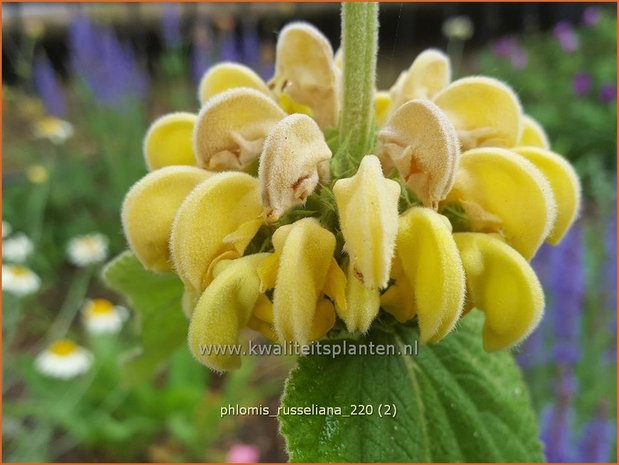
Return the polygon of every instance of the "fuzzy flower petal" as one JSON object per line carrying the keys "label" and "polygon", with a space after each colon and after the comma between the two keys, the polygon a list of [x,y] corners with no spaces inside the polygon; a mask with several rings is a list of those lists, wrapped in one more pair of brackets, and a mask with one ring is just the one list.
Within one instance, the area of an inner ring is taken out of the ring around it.
{"label": "fuzzy flower petal", "polygon": [[512,150],[534,164],[548,180],[556,201],[557,212],[555,220],[547,239],[549,243],[555,245],[559,243],[571,227],[578,215],[580,209],[581,193],[580,181],[574,169],[566,159],[551,151],[535,147],[519,147]]}
{"label": "fuzzy flower petal", "polygon": [[193,190],[181,205],[174,221],[170,243],[171,256],[176,271],[183,282],[197,292],[203,291],[212,279],[212,268],[218,260],[237,258],[242,255],[246,247],[261,226],[262,209],[259,193],[258,180],[244,173],[234,172],[227,172],[213,175]]}
{"label": "fuzzy flower petal", "polygon": [[453,184],[459,156],[459,149],[455,128],[446,116],[438,107],[428,100],[412,100],[399,107],[379,133],[376,152],[379,157],[390,159],[397,168],[406,184],[427,207],[436,207],[439,201],[445,198]]}
{"label": "fuzzy flower petal", "polygon": [[297,22],[288,25],[281,32],[277,42],[275,75],[268,85],[277,96],[287,96],[299,104],[308,106],[319,126],[324,129],[336,126],[339,112],[339,88],[340,72],[335,63],[332,47],[329,42],[319,30],[307,23]]}
{"label": "fuzzy flower petal", "polygon": [[[556,216],[556,202],[549,182],[536,167],[522,156],[508,150],[496,148],[479,148],[463,153],[460,158],[460,165],[454,186],[447,200],[464,201],[463,205],[473,227],[480,214],[500,221],[500,225],[479,232],[497,232],[503,235],[509,243],[528,260],[532,258],[552,229]],[[490,222],[479,221],[488,227]],[[466,207],[475,203],[475,209]]]}
{"label": "fuzzy flower petal", "polygon": [[363,158],[356,174],[350,178],[340,179],[334,184],[333,192],[335,196],[342,232],[346,242],[345,249],[349,255],[354,276],[367,288],[375,289],[385,287],[388,281],[398,227],[398,202],[401,189],[398,182],[384,178],[377,156],[368,155]]}
{"label": "fuzzy flower petal", "polygon": [[486,318],[483,332],[484,348],[489,351],[499,350],[510,347],[520,342],[530,334],[542,318],[544,306],[544,293],[535,273],[525,259],[508,245],[493,235],[477,233],[455,233],[454,238],[460,252],[466,275],[469,298],[474,306],[485,312]]}
{"label": "fuzzy flower petal", "polygon": [[[239,334],[249,321],[260,294],[260,281],[256,272],[258,266],[267,254],[255,254],[229,261],[222,261],[215,267],[214,278],[212,282],[201,295],[191,316],[188,339],[190,349],[195,359],[210,368],[217,371],[225,371],[239,368],[241,363],[240,355],[228,353],[214,353],[219,348],[238,344]],[[212,349],[209,354],[208,348]]]}
{"label": "fuzzy flower petal", "polygon": [[183,166],[169,166],[155,171],[145,176],[130,189],[124,200],[121,214],[124,232],[130,247],[136,256],[146,269],[162,272],[171,271],[169,244],[173,221],[182,202],[197,185],[208,178],[213,173],[195,167]]}
{"label": "fuzzy flower petal", "polygon": [[268,96],[272,95],[265,83],[251,68],[241,64],[230,62],[221,62],[211,68],[205,73],[200,82],[198,92],[198,99],[203,104],[216,95],[229,89],[244,87],[254,89]]}
{"label": "fuzzy flower petal", "polygon": [[253,163],[262,151],[264,140],[274,125],[286,116],[283,110],[270,98],[257,90],[249,88],[235,88],[223,92],[208,100],[199,113],[193,134],[194,148],[199,165],[206,169],[218,171],[227,170],[243,170]]}
{"label": "fuzzy flower petal", "polygon": [[305,218],[292,224],[280,227],[273,236],[273,243],[275,250],[277,272],[273,297],[274,327],[279,341],[295,341],[301,344],[305,344],[324,335],[335,322],[335,309],[324,302],[323,293],[332,262],[333,253],[335,249],[335,236],[329,231],[322,227],[315,218]]}
{"label": "fuzzy flower petal", "polygon": [[408,70],[403,73],[402,77],[397,80],[395,85],[390,90],[393,100],[393,108],[396,109],[409,100],[416,99],[431,99],[442,90],[449,85],[451,78],[451,67],[449,59],[446,55],[438,50],[433,49],[429,49],[424,51],[416,57]]}
{"label": "fuzzy flower petal", "polygon": [[349,332],[357,332],[366,333],[369,329],[371,324],[378,314],[380,307],[380,296],[378,288],[368,288],[356,277],[353,266],[349,264],[348,269],[348,275],[346,281],[346,307],[342,308],[338,307],[338,316],[344,321]]}
{"label": "fuzzy flower petal", "polygon": [[522,121],[522,110],[519,100],[511,88],[496,79],[485,77],[467,77],[455,81],[437,95],[434,101],[448,116],[458,131],[462,150],[466,150],[477,147],[489,146],[506,148],[515,146],[520,138]]}
{"label": "fuzzy flower petal", "polygon": [[328,170],[328,162],[332,154],[324,139],[322,132],[313,119],[303,114],[294,114],[285,118],[274,126],[265,141],[264,149],[260,158],[259,173],[262,200],[265,210],[265,214],[268,221],[276,221],[285,211],[294,206],[304,203],[307,198],[314,190],[320,181],[327,183],[327,179],[320,179],[320,174]]}
{"label": "fuzzy flower petal", "polygon": [[527,115],[523,115],[523,125],[521,137],[516,146],[531,146],[546,149],[550,149],[550,144],[544,128],[535,120],[531,117]]}
{"label": "fuzzy flower petal", "polygon": [[[417,315],[422,343],[437,342],[453,329],[461,314],[463,308],[465,292],[465,277],[457,247],[452,237],[452,229],[448,219],[431,209],[421,207],[413,207],[400,217],[397,241],[397,255],[396,260],[400,261],[397,271],[401,270],[401,275],[396,275],[396,283],[401,298],[400,305],[408,306],[408,313],[397,309],[394,315],[403,321]],[[406,282],[400,283],[403,278]]]}
{"label": "fuzzy flower petal", "polygon": [[191,113],[179,112],[165,115],[159,118],[152,123],[146,134],[143,145],[143,152],[146,164],[149,170],[156,170],[163,167],[173,165],[183,165],[196,166],[197,163],[192,143],[192,135],[196,121],[196,115]]}

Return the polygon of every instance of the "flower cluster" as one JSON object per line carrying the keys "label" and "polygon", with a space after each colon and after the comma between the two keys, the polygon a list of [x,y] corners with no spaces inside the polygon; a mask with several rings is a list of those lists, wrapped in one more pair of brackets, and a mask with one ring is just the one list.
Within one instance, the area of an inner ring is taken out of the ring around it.
{"label": "flower cluster", "polygon": [[[254,329],[274,341],[308,343],[326,336],[333,329],[365,334],[377,317],[388,323],[418,324],[422,343],[438,343],[473,307],[485,312],[484,347],[496,351],[519,343],[536,327],[545,308],[543,290],[529,262],[543,242],[558,243],[576,218],[580,201],[580,183],[570,164],[551,150],[543,129],[523,112],[518,98],[508,86],[489,77],[467,77],[452,82],[449,58],[433,49],[421,53],[388,91],[375,91],[375,119],[378,127],[375,151],[359,159],[328,145],[325,135],[336,129],[341,111],[342,62],[321,32],[304,23],[293,23],[282,30],[277,44],[275,75],[267,84],[249,68],[235,63],[220,63],[206,72],[199,87],[200,113],[171,113],[155,121],[144,138],[144,155],[150,173],[132,187],[125,198],[122,214],[124,231],[133,252],[147,269],[159,272],[176,272],[185,285],[184,309],[190,320],[189,345],[196,359],[215,370],[228,370],[240,366],[239,355],[199,351],[201,345],[235,345],[244,326]],[[349,176],[336,179],[330,165],[340,157],[350,158]]]}

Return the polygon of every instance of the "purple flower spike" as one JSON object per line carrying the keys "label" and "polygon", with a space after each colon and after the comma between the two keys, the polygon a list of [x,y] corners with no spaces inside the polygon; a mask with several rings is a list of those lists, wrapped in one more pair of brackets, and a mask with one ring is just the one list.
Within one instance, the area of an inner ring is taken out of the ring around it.
{"label": "purple flower spike", "polygon": [[258,69],[261,61],[261,55],[260,40],[255,21],[246,20],[242,24],[242,50],[243,62],[250,67],[254,69]]}
{"label": "purple flower spike", "polygon": [[555,345],[554,354],[556,361],[569,366],[577,362],[579,357],[580,323],[586,289],[586,283],[584,261],[584,248],[581,225],[577,222],[572,229],[562,241],[554,250],[553,275],[550,281],[550,286],[555,338]]}
{"label": "purple flower spike", "polygon": [[527,67],[528,61],[528,54],[526,50],[518,46],[511,55],[511,59],[512,67],[516,70],[521,70]]}
{"label": "purple flower spike", "polygon": [[494,44],[493,49],[494,53],[497,57],[504,58],[510,57],[513,52],[517,46],[515,39],[511,37],[505,36],[498,39]]}
{"label": "purple flower spike", "polygon": [[616,89],[616,85],[608,83],[601,86],[599,96],[600,94],[600,100],[605,104],[609,104],[616,100],[616,96],[617,94]]}
{"label": "purple flower spike", "polygon": [[577,36],[574,30],[568,22],[562,21],[555,26],[554,31],[555,36],[558,40],[560,44],[561,49],[566,52],[570,53],[578,50],[579,46],[579,41]]}
{"label": "purple flower spike", "polygon": [[43,103],[48,114],[59,117],[63,117],[66,112],[66,105],[62,87],[59,83],[53,68],[46,56],[40,55],[35,59],[33,68],[34,84],[36,90]]}
{"label": "purple flower spike", "polygon": [[590,421],[584,425],[578,447],[578,453],[577,461],[586,462],[611,462],[611,450],[616,429],[615,423],[607,418],[607,409],[602,406],[598,410],[596,416]]}
{"label": "purple flower spike", "polygon": [[573,93],[577,96],[581,97],[589,93],[591,89],[592,84],[592,80],[591,75],[585,72],[580,72],[575,75],[572,81],[572,85]]}
{"label": "purple flower spike", "polygon": [[167,47],[171,49],[179,48],[182,43],[181,26],[181,6],[177,3],[170,3],[163,6],[162,15],[162,33],[164,41]]}
{"label": "purple flower spike", "polygon": [[541,431],[540,438],[544,442],[546,458],[548,462],[572,462],[575,455],[573,448],[571,433],[574,413],[571,405],[571,401],[576,389],[576,380],[573,373],[565,370],[561,375],[559,383],[557,387],[556,400],[554,404],[544,409],[541,416]]}
{"label": "purple flower spike", "polygon": [[600,22],[601,14],[599,7],[589,6],[584,11],[582,17],[582,23],[588,26],[593,26]]}
{"label": "purple flower spike", "polygon": [[71,52],[72,68],[92,93],[99,103],[106,106],[115,107],[121,106],[129,100],[139,100],[144,96],[148,88],[148,76],[138,65],[133,51],[121,43],[113,31],[96,25],[85,16],[80,15],[75,17],[69,29],[69,43]]}
{"label": "purple flower spike", "polygon": [[194,33],[194,41],[190,59],[191,65],[191,73],[193,80],[196,84],[199,83],[203,75],[210,66],[211,64],[211,36],[207,25],[202,22],[196,26]]}

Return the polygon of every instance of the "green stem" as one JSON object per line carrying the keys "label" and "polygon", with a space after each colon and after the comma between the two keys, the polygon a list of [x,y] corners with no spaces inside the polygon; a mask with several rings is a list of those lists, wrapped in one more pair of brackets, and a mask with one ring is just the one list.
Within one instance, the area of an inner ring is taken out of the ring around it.
{"label": "green stem", "polygon": [[349,155],[356,168],[362,157],[372,150],[374,118],[374,99],[376,68],[376,59],[378,44],[378,3],[368,3],[346,2],[342,4],[342,46],[344,63],[343,68],[343,103],[339,125],[339,145],[347,144]]}
{"label": "green stem", "polygon": [[60,338],[65,337],[72,323],[79,311],[86,297],[91,280],[95,270],[93,266],[89,266],[80,269],[72,282],[65,301],[57,315],[49,330],[46,338],[48,343]]}

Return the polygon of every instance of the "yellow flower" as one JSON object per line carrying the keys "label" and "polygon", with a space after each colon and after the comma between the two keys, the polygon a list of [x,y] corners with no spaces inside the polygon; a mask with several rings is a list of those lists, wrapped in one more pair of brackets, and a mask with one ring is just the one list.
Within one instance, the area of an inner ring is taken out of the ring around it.
{"label": "yellow flower", "polygon": [[226,260],[219,262],[215,268],[213,281],[203,293],[197,302],[191,316],[188,339],[190,349],[196,359],[210,368],[219,371],[231,370],[240,366],[240,356],[234,353],[226,352],[220,352],[220,348],[228,348],[238,343],[240,330],[247,325],[260,295],[260,282],[256,270],[259,263],[264,260],[267,254],[256,254],[233,260]]}
{"label": "yellow flower", "polygon": [[[231,347],[242,342],[244,328],[251,328],[274,342],[307,344],[345,330],[349,333],[367,333],[374,323],[418,325],[421,343],[437,343],[457,327],[458,321],[475,308],[485,313],[483,339],[486,350],[500,350],[518,344],[536,327],[544,310],[543,292],[528,262],[543,242],[558,243],[575,220],[580,204],[580,184],[573,168],[552,150],[542,126],[524,113],[516,96],[507,85],[489,77],[466,77],[451,83],[451,66],[448,57],[435,49],[421,53],[388,91],[375,91],[375,118],[379,125],[375,150],[354,163],[359,154],[350,154],[331,136],[340,116],[342,51],[335,58],[329,42],[313,26],[295,22],[282,30],[277,44],[275,74],[267,84],[254,72],[241,64],[221,63],[206,71],[197,93],[202,106],[198,114],[174,113],[154,121],[144,140],[144,157],[150,172],[130,189],[123,205],[123,227],[130,246],[143,265],[150,270],[176,272],[185,286],[181,307],[190,320],[188,342],[195,359],[218,372],[240,367],[241,358]],[[331,180],[332,156],[338,167],[354,176]]]}
{"label": "yellow flower", "polygon": [[336,243],[335,236],[312,218],[306,218],[289,225],[280,227],[273,235],[273,244],[275,251],[265,262],[259,271],[263,292],[273,288],[273,327],[280,341],[295,341],[301,344],[305,344],[323,336],[335,324],[335,310],[333,302],[342,309],[346,304],[342,297],[345,284],[343,273],[333,257]]}
{"label": "yellow flower", "polygon": [[315,189],[319,182],[326,183],[329,177],[329,161],[332,155],[317,124],[308,116],[301,114],[295,114],[285,118],[272,128],[265,143],[263,152],[260,159],[259,174],[262,201],[265,209],[266,219],[271,222],[277,220],[285,211],[294,206],[304,203],[307,198]]}
{"label": "yellow flower", "polygon": [[460,252],[467,279],[468,296],[472,305],[483,311],[486,315],[483,336],[485,349],[492,351],[510,347],[522,341],[537,325],[542,317],[544,305],[544,294],[536,275],[526,260],[513,249],[499,239],[492,235],[476,233],[455,233],[454,238]]}
{"label": "yellow flower", "polygon": [[437,208],[438,202],[444,199],[452,187],[458,163],[459,151],[456,131],[451,123],[440,109],[429,100],[410,100],[398,108],[387,122],[385,127],[379,131],[376,152],[383,159],[393,163],[408,187],[414,192],[424,205]]}
{"label": "yellow flower", "polygon": [[145,268],[155,271],[162,272],[171,271],[169,244],[173,221],[181,204],[196,186],[208,178],[212,173],[195,167],[185,166],[169,166],[157,170],[147,175],[135,184],[128,192],[123,203],[121,216],[124,232],[130,247]]}
{"label": "yellow flower", "polygon": [[465,277],[458,251],[452,236],[452,228],[447,218],[428,208],[416,207],[404,212],[399,221],[396,263],[393,276],[396,281],[382,297],[383,308],[394,315],[399,321],[404,322],[416,315],[418,320],[422,342],[436,342],[453,329],[460,316],[463,307],[465,291]]}
{"label": "yellow flower", "polygon": [[187,287],[197,292],[202,292],[212,280],[214,265],[220,260],[240,257],[262,223],[262,207],[260,199],[258,180],[245,173],[232,172],[214,174],[194,188],[182,203],[175,216],[170,241],[170,250],[174,268]]}
{"label": "yellow flower", "polygon": [[275,74],[268,85],[279,98],[288,97],[293,101],[308,107],[311,111],[319,126],[323,129],[336,127],[339,112],[340,100],[340,70],[336,67],[333,51],[329,42],[320,31],[306,23],[296,22],[288,25],[281,31],[277,44]]}
{"label": "yellow flower", "polygon": [[[471,228],[476,231],[500,233],[517,250],[527,259],[531,259],[551,231],[556,218],[556,202],[549,182],[537,168],[523,157],[505,149],[493,148],[481,148],[468,151],[461,155],[459,168],[453,189],[449,194],[446,201],[459,201],[471,220]],[[493,218],[492,222],[486,221],[488,217]]]}
{"label": "yellow flower", "polygon": [[349,256],[352,273],[365,287],[372,289],[384,288],[388,281],[391,262],[394,251],[398,220],[398,201],[401,189],[397,182],[384,178],[378,158],[370,154],[363,158],[356,174],[352,178],[341,179],[336,182],[333,189],[340,219],[340,225],[345,241],[345,249]]}

